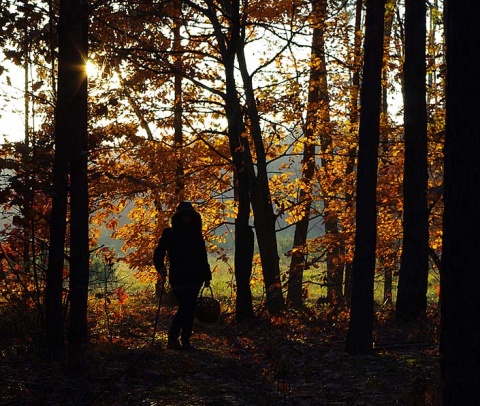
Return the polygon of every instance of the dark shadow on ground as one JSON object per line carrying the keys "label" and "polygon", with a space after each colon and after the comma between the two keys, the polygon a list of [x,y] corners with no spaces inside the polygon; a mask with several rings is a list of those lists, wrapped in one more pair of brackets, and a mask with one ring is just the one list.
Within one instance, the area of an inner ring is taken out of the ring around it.
{"label": "dark shadow on ground", "polygon": [[[427,345],[414,345],[386,346],[369,356],[353,357],[344,352],[345,325],[309,315],[290,314],[277,318],[261,317],[248,323],[236,324],[225,314],[218,323],[210,325],[196,322],[192,342],[197,348],[191,351],[169,350],[165,348],[167,331],[173,308],[164,306],[160,315],[154,342],[151,320],[133,333],[126,328],[122,333],[130,339],[124,339],[120,336],[112,342],[94,342],[86,349],[82,365],[73,370],[66,364],[55,364],[44,359],[29,344],[9,336],[8,340],[0,338],[0,405],[152,405],[261,406],[280,405],[317,406],[344,405],[349,406],[440,405],[440,382],[438,352],[434,342]],[[155,314],[155,304],[145,310],[149,315]],[[124,322],[131,329],[135,320]]]}

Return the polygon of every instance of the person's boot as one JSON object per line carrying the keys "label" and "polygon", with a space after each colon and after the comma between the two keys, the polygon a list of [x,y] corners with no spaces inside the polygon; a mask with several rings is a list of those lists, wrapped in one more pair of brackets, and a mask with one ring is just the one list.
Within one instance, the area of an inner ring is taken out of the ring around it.
{"label": "person's boot", "polygon": [[190,343],[189,339],[182,339],[181,341],[181,345],[184,350],[192,350],[196,348],[192,345]]}
{"label": "person's boot", "polygon": [[169,331],[168,335],[167,348],[171,349],[175,349],[177,350],[182,349],[182,346],[179,341],[179,333],[175,333],[171,331]]}
{"label": "person's boot", "polygon": [[183,349],[183,347],[178,340],[179,339],[170,339],[169,337],[167,344],[167,348],[172,349],[178,350]]}

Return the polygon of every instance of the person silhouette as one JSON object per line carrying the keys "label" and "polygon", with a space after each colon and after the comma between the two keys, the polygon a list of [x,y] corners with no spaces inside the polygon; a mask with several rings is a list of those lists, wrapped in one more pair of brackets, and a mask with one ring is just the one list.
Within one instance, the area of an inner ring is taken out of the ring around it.
{"label": "person silhouette", "polygon": [[167,269],[165,265],[167,255],[169,260],[168,280],[178,304],[177,310],[173,317],[168,333],[168,339],[167,348],[174,349],[193,349],[190,340],[192,333],[198,294],[203,284],[209,288],[212,277],[204,239],[202,233],[202,222],[201,217],[190,202],[180,202],[171,220],[171,226],[164,229],[154,252],[154,265],[163,283],[167,280]]}

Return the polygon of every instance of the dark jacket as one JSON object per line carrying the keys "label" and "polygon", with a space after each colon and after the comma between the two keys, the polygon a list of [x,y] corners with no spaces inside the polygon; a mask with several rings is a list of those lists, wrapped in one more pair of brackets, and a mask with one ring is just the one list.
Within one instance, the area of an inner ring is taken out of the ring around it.
{"label": "dark jacket", "polygon": [[154,265],[158,272],[165,267],[165,263],[167,252],[169,263],[169,282],[172,287],[191,286],[200,286],[205,282],[211,280],[211,272],[208,260],[206,248],[201,229],[201,218],[198,212],[192,209],[177,211],[172,218],[172,226],[165,229],[154,252]]}

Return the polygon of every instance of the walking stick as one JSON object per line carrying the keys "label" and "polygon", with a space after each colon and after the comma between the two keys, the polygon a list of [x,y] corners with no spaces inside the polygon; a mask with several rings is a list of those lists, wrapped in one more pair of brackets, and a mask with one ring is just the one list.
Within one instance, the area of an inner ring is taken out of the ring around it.
{"label": "walking stick", "polygon": [[159,299],[158,308],[157,308],[155,320],[154,327],[151,344],[153,345],[154,344],[157,327],[160,311],[162,303],[165,287],[163,284],[160,291]]}

